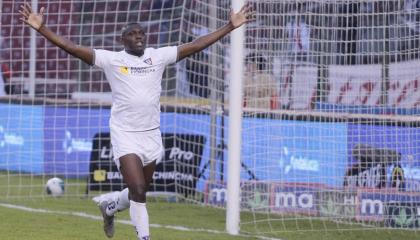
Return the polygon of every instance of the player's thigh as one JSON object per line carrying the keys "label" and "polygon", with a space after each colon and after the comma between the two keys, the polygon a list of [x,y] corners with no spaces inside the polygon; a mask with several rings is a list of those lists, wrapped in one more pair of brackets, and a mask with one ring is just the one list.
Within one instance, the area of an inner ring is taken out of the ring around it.
{"label": "player's thigh", "polygon": [[120,166],[120,171],[123,177],[125,183],[129,186],[144,185],[146,184],[143,166],[142,162],[139,156],[135,154],[128,154],[119,158]]}
{"label": "player's thigh", "polygon": [[144,165],[143,171],[146,185],[147,185],[148,188],[153,179],[153,175],[155,171],[156,165],[156,161],[154,161],[145,166]]}

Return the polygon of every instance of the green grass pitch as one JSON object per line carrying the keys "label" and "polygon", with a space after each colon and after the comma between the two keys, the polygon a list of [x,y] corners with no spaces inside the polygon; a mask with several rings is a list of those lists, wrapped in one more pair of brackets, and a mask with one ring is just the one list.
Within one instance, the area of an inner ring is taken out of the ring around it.
{"label": "green grass pitch", "polygon": [[[287,221],[276,215],[241,213],[241,222],[246,224],[241,225],[241,235],[234,237],[225,233],[225,210],[190,204],[183,202],[169,203],[160,198],[150,198],[148,204],[149,213],[153,240],[185,240],[192,239],[196,240],[249,239],[268,239],[272,238],[287,240],[331,240],[335,239],[354,240],[368,239],[369,240],[420,239],[420,233],[416,231],[367,228],[356,225],[340,224],[329,221],[312,220],[295,218]],[[81,239],[92,240],[107,239],[102,231],[102,225],[98,208],[90,198],[83,197],[85,188],[83,181],[73,180],[66,182],[68,196],[53,198],[43,195],[43,182],[46,182],[46,178],[15,176],[1,172],[0,177],[0,227],[0,239],[15,240],[27,239],[36,240],[67,240]],[[129,223],[128,210],[118,214],[117,218],[115,240],[123,240],[136,239],[133,228]],[[11,208],[11,205],[27,208],[21,209]],[[76,195],[79,197],[67,197]],[[182,226],[184,230],[178,229]]]}

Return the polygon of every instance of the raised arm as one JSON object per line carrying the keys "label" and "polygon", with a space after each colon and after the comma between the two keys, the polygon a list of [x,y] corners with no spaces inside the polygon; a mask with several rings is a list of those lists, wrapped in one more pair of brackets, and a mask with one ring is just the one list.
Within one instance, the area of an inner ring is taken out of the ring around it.
{"label": "raised arm", "polygon": [[227,24],[213,32],[206,35],[200,37],[189,43],[178,46],[178,57],[177,62],[185,58],[206,48],[225,36],[233,30],[241,26],[245,23],[255,20],[255,15],[252,9],[250,4],[246,4],[248,5],[244,5],[238,13],[234,13],[231,9],[230,16],[230,20]]}
{"label": "raised arm", "polygon": [[87,47],[79,46],[70,41],[70,40],[60,36],[51,31],[44,23],[44,12],[45,8],[43,6],[38,13],[33,12],[31,7],[29,3],[25,3],[25,4],[21,6],[20,14],[22,15],[21,20],[34,29],[55,45],[72,55],[80,59],[90,65],[94,65],[94,54],[93,49]]}

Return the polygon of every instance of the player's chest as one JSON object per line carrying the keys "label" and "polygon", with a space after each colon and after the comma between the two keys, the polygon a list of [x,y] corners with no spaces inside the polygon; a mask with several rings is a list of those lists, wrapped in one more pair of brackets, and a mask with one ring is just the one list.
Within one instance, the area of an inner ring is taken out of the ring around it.
{"label": "player's chest", "polygon": [[113,61],[111,65],[113,73],[122,78],[131,79],[141,79],[145,80],[151,78],[153,79],[160,75],[162,68],[160,63],[155,61],[150,56],[145,58],[131,59],[117,59]]}

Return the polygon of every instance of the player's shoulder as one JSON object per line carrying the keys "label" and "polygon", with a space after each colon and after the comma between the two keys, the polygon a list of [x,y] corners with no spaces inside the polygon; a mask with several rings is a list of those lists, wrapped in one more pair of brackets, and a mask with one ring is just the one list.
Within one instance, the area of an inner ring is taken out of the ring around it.
{"label": "player's shoulder", "polygon": [[145,54],[146,52],[155,53],[160,53],[162,54],[166,52],[171,50],[172,49],[177,47],[174,46],[164,46],[166,47],[150,48],[146,48],[145,50]]}
{"label": "player's shoulder", "polygon": [[114,51],[103,49],[94,49],[95,55],[99,55],[104,57],[111,58],[121,55],[125,52],[123,51]]}
{"label": "player's shoulder", "polygon": [[165,59],[171,58],[169,57],[177,54],[177,52],[176,47],[170,46],[166,47],[154,48],[147,48],[145,51],[145,56],[150,57],[155,59],[160,60],[164,62],[167,60]]}

